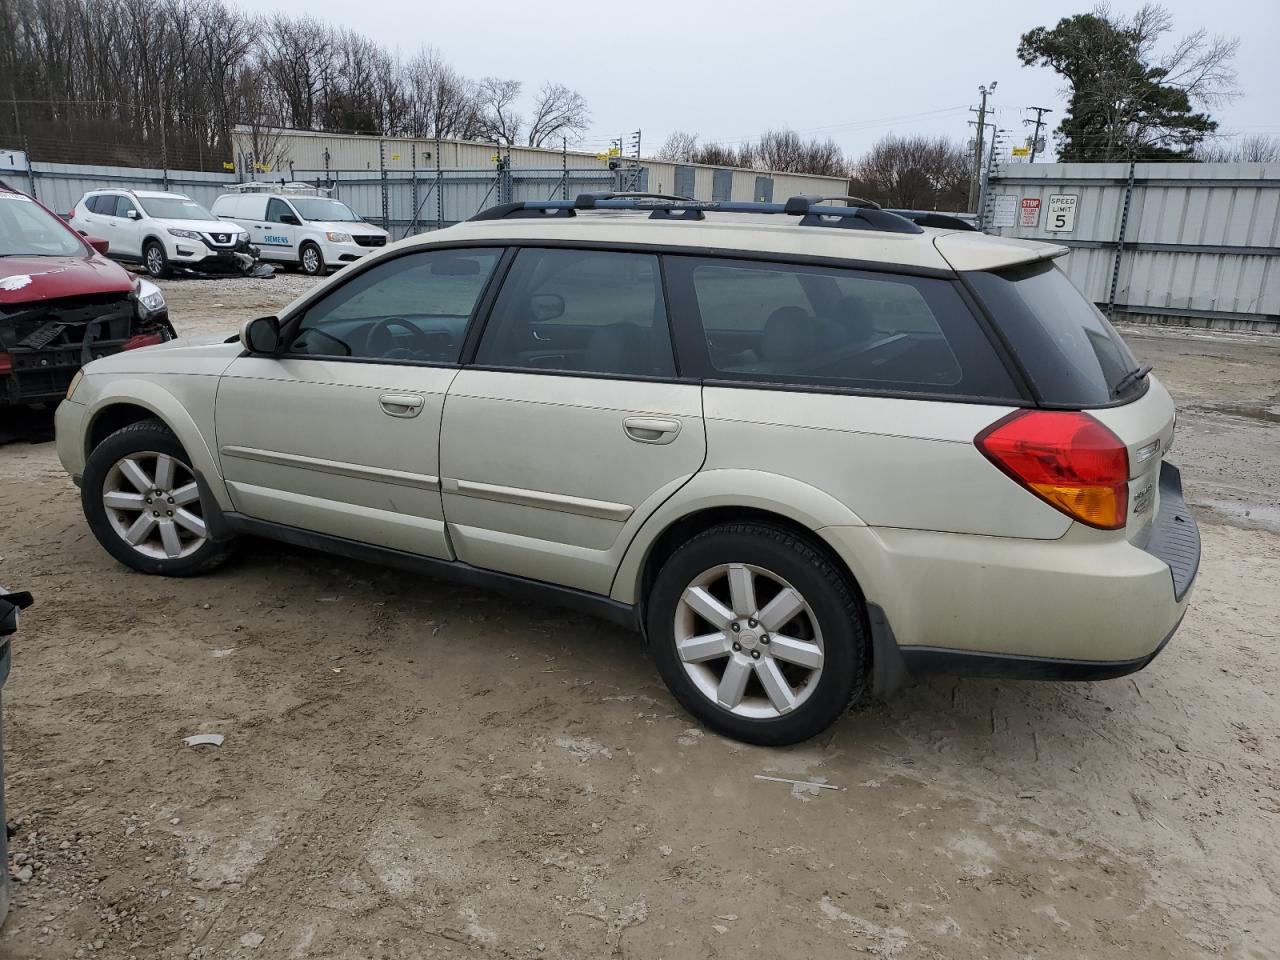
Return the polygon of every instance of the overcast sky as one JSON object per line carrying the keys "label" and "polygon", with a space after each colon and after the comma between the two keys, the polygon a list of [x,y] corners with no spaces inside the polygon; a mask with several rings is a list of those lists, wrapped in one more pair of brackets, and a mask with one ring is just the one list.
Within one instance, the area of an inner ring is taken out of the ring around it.
{"label": "overcast sky", "polygon": [[[646,156],[675,128],[697,132],[703,141],[740,142],[770,127],[788,126],[805,133],[832,137],[855,156],[888,131],[964,136],[979,84],[999,81],[994,102],[999,124],[1021,134],[1026,105],[1051,106],[1053,126],[1062,116],[1061,80],[1047,68],[1022,68],[1014,53],[1022,32],[1092,8],[1092,0],[990,0],[866,2],[653,0],[638,4],[558,0],[554,2],[378,0],[374,2],[255,0],[250,9],[306,13],[365,33],[407,57],[423,45],[434,45],[466,76],[495,75],[524,81],[527,95],[548,79],[579,89],[591,106],[592,126],[581,145],[601,149],[611,139],[641,128]],[[1179,35],[1201,28],[1242,38],[1236,63],[1243,96],[1213,112],[1224,132],[1280,134],[1280,0],[1165,0]],[[1132,0],[1114,0],[1113,9],[1126,14],[1140,5]]]}

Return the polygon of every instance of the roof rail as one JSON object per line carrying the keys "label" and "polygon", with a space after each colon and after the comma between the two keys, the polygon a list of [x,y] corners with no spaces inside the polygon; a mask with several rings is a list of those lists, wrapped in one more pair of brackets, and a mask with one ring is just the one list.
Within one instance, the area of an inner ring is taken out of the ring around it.
{"label": "roof rail", "polygon": [[[680,220],[703,220],[707,212],[800,216],[800,226],[818,226],[912,234],[923,232],[921,227],[906,218],[881,209],[871,202],[848,197],[791,197],[784,203],[724,201],[703,201],[649,194],[583,193],[573,200],[524,201],[502,204],[479,212],[469,219],[475,221],[547,217],[560,218],[571,217],[584,210],[607,210],[648,212],[651,219]],[[841,200],[846,205],[838,206],[826,204],[831,199]]]}
{"label": "roof rail", "polygon": [[952,229],[977,232],[978,228],[974,223],[958,215],[942,213],[935,211],[927,211],[900,209],[888,209],[887,212],[903,217],[920,226],[947,229]]}

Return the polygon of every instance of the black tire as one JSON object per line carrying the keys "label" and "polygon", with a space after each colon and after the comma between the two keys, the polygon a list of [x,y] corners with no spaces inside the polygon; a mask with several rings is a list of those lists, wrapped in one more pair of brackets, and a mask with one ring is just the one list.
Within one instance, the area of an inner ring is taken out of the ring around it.
{"label": "black tire", "polygon": [[164,247],[159,241],[153,239],[146,242],[143,249],[143,265],[150,276],[157,278],[167,278],[171,273]]}
{"label": "black tire", "polygon": [[[668,688],[687,711],[716,732],[748,743],[778,746],[806,740],[825,730],[865,694],[872,652],[862,598],[841,569],[807,539],[784,528],[757,523],[730,523],[714,527],[690,539],[670,556],[658,574],[647,607],[647,629],[651,653]],[[775,573],[800,592],[815,617],[822,634],[824,661],[812,693],[790,712],[767,720],[739,716],[701,692],[687,672],[676,649],[675,626],[677,607],[685,590],[702,572],[726,563],[749,564]]]}
{"label": "black tire", "polygon": [[[299,249],[299,269],[308,276],[321,276],[325,273],[326,265],[320,248],[314,243],[308,241],[303,243]],[[314,260],[312,266],[308,266],[308,252],[314,252]]]}
{"label": "black tire", "polygon": [[[122,564],[140,572],[154,575],[179,577],[196,575],[209,571],[224,561],[231,551],[232,542],[207,540],[189,555],[177,558],[157,558],[141,553],[127,542],[112,524],[103,498],[106,481],[114,466],[128,455],[149,451],[168,455],[189,466],[190,459],[177,438],[159,419],[149,419],[131,424],[109,435],[89,454],[81,484],[82,507],[91,530],[103,548]],[[201,497],[202,516],[208,517],[208,506]]]}

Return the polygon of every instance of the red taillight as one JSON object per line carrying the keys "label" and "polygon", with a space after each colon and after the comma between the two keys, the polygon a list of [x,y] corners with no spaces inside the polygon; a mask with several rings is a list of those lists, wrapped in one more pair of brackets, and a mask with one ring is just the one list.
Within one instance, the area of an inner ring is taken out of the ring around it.
{"label": "red taillight", "polygon": [[122,350],[130,350],[148,346],[156,345],[164,342],[163,336],[157,332],[153,334],[142,334],[133,336],[123,345]]}
{"label": "red taillight", "polygon": [[1111,530],[1125,527],[1127,512],[1129,465],[1126,447],[1112,431],[1087,413],[1028,410],[1014,412],[986,429],[974,439],[979,450],[1012,479],[1070,517],[1095,528]]}
{"label": "red taillight", "polygon": [[8,375],[12,370],[12,357],[6,352],[0,352],[0,375]]}

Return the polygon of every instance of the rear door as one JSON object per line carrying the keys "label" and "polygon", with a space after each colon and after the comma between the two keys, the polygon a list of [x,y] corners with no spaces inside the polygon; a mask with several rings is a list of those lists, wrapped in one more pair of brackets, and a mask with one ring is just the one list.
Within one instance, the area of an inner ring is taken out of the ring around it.
{"label": "rear door", "polygon": [[441,440],[441,466],[444,509],[450,537],[459,559],[481,567],[603,594],[608,592],[622,552],[644,519],[701,468],[706,451],[699,384],[677,378],[658,258],[649,254],[571,249],[525,248],[517,253],[478,343],[474,361],[455,378],[446,400]]}

